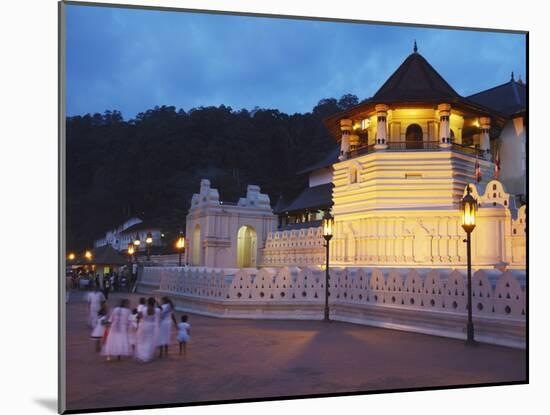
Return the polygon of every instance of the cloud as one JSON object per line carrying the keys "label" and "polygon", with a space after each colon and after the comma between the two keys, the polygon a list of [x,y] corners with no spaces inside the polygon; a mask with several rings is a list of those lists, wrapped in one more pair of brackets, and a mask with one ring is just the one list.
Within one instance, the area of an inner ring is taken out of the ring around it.
{"label": "cloud", "polygon": [[459,93],[466,95],[508,81],[510,71],[525,73],[525,40],[523,35],[382,25],[308,21],[300,20],[111,8],[69,5],[67,16],[67,109],[69,115],[99,112],[109,109],[120,109],[127,119],[155,105],[172,105],[187,110],[193,107],[225,104],[236,109],[257,107],[276,108],[289,113],[310,111],[319,99],[353,93],[362,99],[372,95],[411,52],[413,40],[417,40],[420,51]]}

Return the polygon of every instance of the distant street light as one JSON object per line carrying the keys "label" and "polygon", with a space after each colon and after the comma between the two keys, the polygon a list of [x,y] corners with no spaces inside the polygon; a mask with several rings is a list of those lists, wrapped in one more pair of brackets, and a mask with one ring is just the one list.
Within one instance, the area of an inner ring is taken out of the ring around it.
{"label": "distant street light", "polygon": [[182,253],[184,252],[185,248],[185,238],[182,231],[181,233],[181,230],[178,238],[176,242],[176,248],[178,249],[179,253],[179,265],[181,268],[182,264]]}
{"label": "distant street light", "polygon": [[75,258],[76,257],[74,253],[69,253],[68,256],[68,260],[73,261]]}
{"label": "distant street light", "polygon": [[325,298],[324,317],[324,321],[328,322],[330,320],[329,315],[329,307],[328,303],[329,291],[329,243],[333,236],[333,231],[334,217],[326,210],[322,220],[323,232],[323,236],[326,242],[324,246],[326,247],[326,261],[325,284]]}
{"label": "distant street light", "polygon": [[133,243],[129,243],[128,246],[127,252],[129,256],[129,262],[132,263],[132,259],[135,252],[134,245]]}
{"label": "distant street light", "polygon": [[477,200],[470,194],[471,189],[469,184],[467,187],[467,193],[461,201],[462,221],[462,226],[467,235],[466,241],[467,247],[467,308],[468,313],[467,330],[467,339],[466,343],[472,346],[475,342],[474,337],[474,327],[472,317],[472,292],[471,269],[471,234],[476,225]]}
{"label": "distant street light", "polygon": [[93,256],[91,251],[90,250],[86,250],[84,255],[86,259],[90,261],[91,260]]}
{"label": "distant street light", "polygon": [[141,243],[139,236],[139,233],[136,233],[136,236],[133,242],[133,243],[135,247],[137,253],[137,249],[138,250]]}
{"label": "distant street light", "polygon": [[153,241],[152,233],[148,231],[145,241],[147,248],[147,261],[150,261],[150,251]]}

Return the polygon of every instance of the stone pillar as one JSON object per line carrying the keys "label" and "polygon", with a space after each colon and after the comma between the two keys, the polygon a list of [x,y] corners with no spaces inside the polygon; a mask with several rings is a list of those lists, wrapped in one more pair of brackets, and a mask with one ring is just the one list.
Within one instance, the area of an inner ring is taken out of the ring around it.
{"label": "stone pillar", "polygon": [[387,148],[387,135],[386,120],[387,116],[388,106],[384,104],[378,104],[374,107],[377,113],[377,135],[375,145],[375,150],[382,150]]}
{"label": "stone pillar", "polygon": [[352,119],[341,119],[340,122],[340,128],[342,133],[341,140],[341,148],[339,158],[339,160],[344,160],[348,158],[348,153],[350,150],[350,136],[352,129]]}
{"label": "stone pillar", "polygon": [[490,136],[489,138],[490,123],[491,121],[489,117],[480,117],[479,121],[480,121],[481,136],[480,137],[480,149],[484,151],[485,158],[487,158],[490,151]]}
{"label": "stone pillar", "polygon": [[451,108],[450,104],[443,103],[438,105],[439,117],[440,117],[439,138],[439,146],[442,148],[447,148],[451,147],[450,121]]}

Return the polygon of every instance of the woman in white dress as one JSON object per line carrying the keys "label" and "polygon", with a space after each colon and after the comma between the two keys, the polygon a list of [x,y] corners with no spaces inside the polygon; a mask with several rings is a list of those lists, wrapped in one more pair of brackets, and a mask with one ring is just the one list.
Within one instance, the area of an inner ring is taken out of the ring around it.
{"label": "woman in white dress", "polygon": [[115,307],[111,314],[109,321],[110,323],[110,327],[108,336],[102,350],[102,355],[107,356],[108,361],[113,356],[117,356],[120,361],[121,356],[127,356],[131,354],[128,339],[128,328],[130,311],[128,307],[129,303],[128,299],[123,299],[119,307]]}
{"label": "woman in white dress", "polygon": [[89,313],[88,323],[90,327],[95,328],[97,324],[98,313],[101,308],[101,304],[106,300],[104,296],[94,285],[93,291],[88,293],[87,298]]}
{"label": "woman in white dress", "polygon": [[171,342],[172,324],[177,328],[177,322],[173,313],[174,307],[172,301],[167,297],[163,297],[161,300],[162,303],[160,313],[159,336],[158,340],[159,352],[159,357],[167,356],[168,352],[168,347]]}
{"label": "woman in white dress", "polygon": [[147,307],[144,313],[140,313],[136,341],[136,351],[135,356],[137,360],[144,362],[148,362],[152,360],[154,356],[157,344],[160,316],[160,309],[156,307],[156,300],[151,296],[147,301]]}

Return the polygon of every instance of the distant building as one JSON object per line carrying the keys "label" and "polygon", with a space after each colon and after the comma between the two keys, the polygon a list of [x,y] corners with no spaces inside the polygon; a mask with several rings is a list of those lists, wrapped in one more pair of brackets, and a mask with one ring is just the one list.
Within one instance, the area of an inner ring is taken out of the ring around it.
{"label": "distant building", "polygon": [[162,232],[159,226],[142,221],[139,217],[132,217],[115,229],[107,231],[104,237],[94,241],[94,247],[96,248],[109,245],[118,251],[121,252],[127,251],[129,243],[131,243],[138,237],[141,242],[138,251],[143,252],[147,250],[145,241],[149,233],[151,233],[153,241],[151,247],[154,248],[162,247]]}
{"label": "distant building", "polygon": [[521,79],[515,81],[513,72],[510,81],[503,84],[469,96],[468,99],[492,109],[504,115],[506,119],[498,134],[493,151],[493,160],[498,150],[502,170],[499,179],[505,186],[508,191],[524,200],[526,195],[526,118],[526,86]]}

